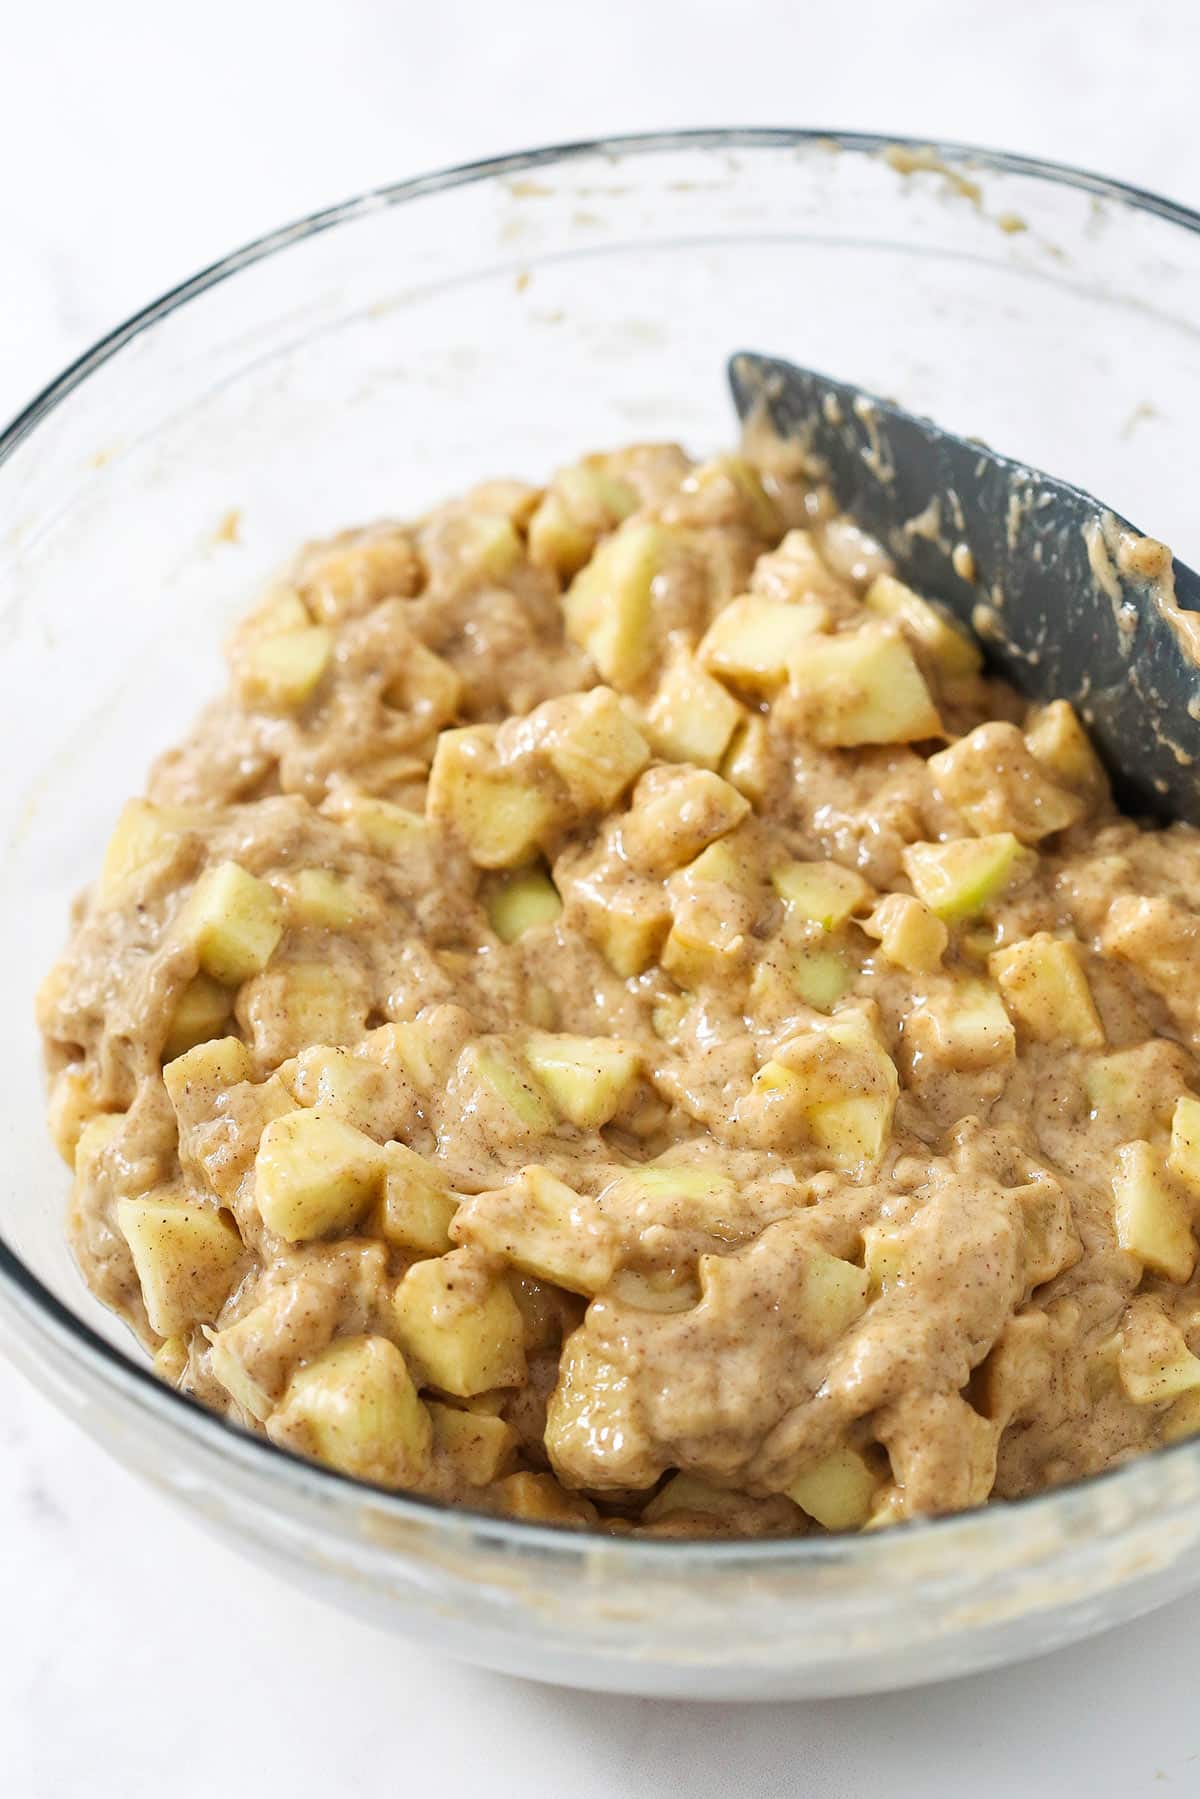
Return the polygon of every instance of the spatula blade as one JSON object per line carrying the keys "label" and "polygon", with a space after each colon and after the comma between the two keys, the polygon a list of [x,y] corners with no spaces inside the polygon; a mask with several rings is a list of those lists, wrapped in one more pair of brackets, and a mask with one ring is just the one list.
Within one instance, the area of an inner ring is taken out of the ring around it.
{"label": "spatula blade", "polygon": [[1031,699],[1066,698],[1076,705],[1113,777],[1118,799],[1127,810],[1200,824],[1200,577],[1175,559],[1173,580],[1149,580],[1118,553],[1141,533],[1085,492],[938,427],[862,390],[775,358],[744,351],[731,357],[727,371],[742,424],[763,418],[781,438],[799,440],[815,473],[828,482],[840,505],[893,556],[900,577],[977,629],[991,665]]}

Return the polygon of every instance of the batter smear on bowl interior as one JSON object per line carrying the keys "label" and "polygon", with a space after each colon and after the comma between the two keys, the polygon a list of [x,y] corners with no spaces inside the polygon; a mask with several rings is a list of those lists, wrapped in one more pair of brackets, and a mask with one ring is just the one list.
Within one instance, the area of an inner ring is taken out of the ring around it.
{"label": "batter smear on bowl interior", "polygon": [[1184,826],[1150,832],[1117,815],[1083,729],[1064,702],[1032,710],[981,671],[978,650],[779,454],[693,464],[675,447],[641,446],[566,468],[544,489],[494,482],[410,525],[375,525],[308,548],[232,639],[232,684],[126,808],[39,1003],[52,1080],[52,1131],[75,1172],[70,1231],[86,1281],[151,1347],[162,1377],[278,1443],[367,1480],[525,1518],[663,1535],[754,1535],[856,1529],[1035,1492],[1200,1428],[1200,1306],[1193,1221],[1199,1200],[1200,838]]}

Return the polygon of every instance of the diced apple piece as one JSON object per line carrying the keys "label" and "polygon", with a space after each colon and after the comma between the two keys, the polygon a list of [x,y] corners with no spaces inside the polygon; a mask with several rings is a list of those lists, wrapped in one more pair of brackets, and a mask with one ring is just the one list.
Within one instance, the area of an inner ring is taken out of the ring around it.
{"label": "diced apple piece", "polygon": [[1188,1060],[1179,1046],[1162,1039],[1156,1039],[1106,1056],[1089,1059],[1083,1070],[1084,1086],[1093,1115],[1105,1127],[1126,1139],[1149,1137],[1159,1128],[1169,1125],[1172,1114],[1171,1089],[1179,1090],[1188,1078]]}
{"label": "diced apple piece", "polygon": [[836,931],[857,910],[865,907],[872,897],[872,890],[864,879],[854,871],[832,861],[820,862],[790,862],[776,869],[772,876],[773,888],[795,916],[817,923],[827,932]]}
{"label": "diced apple piece", "polygon": [[738,1185],[731,1177],[709,1167],[663,1160],[624,1172],[602,1194],[605,1214],[623,1220],[634,1235],[666,1224],[671,1228],[699,1231],[725,1239],[733,1235],[732,1222],[738,1210]]}
{"label": "diced apple piece", "polygon": [[[861,1317],[868,1303],[869,1283],[866,1271],[813,1245],[807,1245],[798,1269],[795,1287],[790,1299],[791,1318],[799,1335],[814,1350],[828,1348]],[[715,1255],[702,1255],[697,1264],[702,1295],[711,1303],[720,1295],[723,1282],[728,1289],[737,1260]]]}
{"label": "diced apple piece", "polygon": [[229,990],[205,974],[198,974],[182,991],[173,1012],[163,1048],[164,1060],[171,1061],[198,1045],[216,1036],[227,1026],[231,1011]]}
{"label": "diced apple piece", "polygon": [[235,642],[254,642],[306,627],[312,623],[312,618],[303,600],[295,589],[285,585],[280,585],[269,590],[265,598],[238,626]]}
{"label": "diced apple piece", "polygon": [[769,789],[773,770],[767,721],[758,714],[745,715],[735,731],[728,750],[720,766],[721,775],[753,804],[762,804]]}
{"label": "diced apple piece", "polygon": [[675,900],[673,924],[660,953],[661,966],[685,989],[704,981],[726,982],[744,963],[749,951],[745,919],[739,916],[744,910],[735,899],[731,905],[722,886],[709,885],[681,892]]}
{"label": "diced apple piece", "polygon": [[1041,931],[1030,938],[992,953],[988,961],[989,972],[1001,990],[1006,1006],[1032,1038],[1042,1041],[1066,1040],[1088,1049],[1102,1047],[1106,1039],[1079,956],[1078,946]]}
{"label": "diced apple piece", "polygon": [[1043,1176],[1024,1185],[1019,1191],[1023,1230],[1023,1254],[1026,1283],[1031,1289],[1051,1280],[1075,1264],[1083,1253],[1083,1246],[1076,1227],[1070,1202],[1059,1184],[1051,1178]]}
{"label": "diced apple piece", "polygon": [[860,1529],[870,1516],[881,1481],[864,1456],[848,1444],[828,1454],[791,1482],[786,1490],[788,1496],[810,1517],[829,1531],[846,1531]]}
{"label": "diced apple piece", "polygon": [[497,1135],[514,1140],[525,1134],[545,1134],[554,1130],[556,1119],[545,1091],[515,1050],[497,1037],[469,1045],[461,1054],[454,1079],[455,1089],[474,1110],[487,1118]]}
{"label": "diced apple piece", "polygon": [[879,941],[881,952],[887,960],[911,973],[929,973],[939,968],[949,941],[948,927],[922,899],[899,893],[889,893],[880,900],[869,917],[861,922],[863,930]]}
{"label": "diced apple piece", "polygon": [[218,1210],[186,1202],[168,1191],[162,1195],[120,1199],[116,1208],[117,1225],[129,1246],[151,1329],[164,1338],[187,1332],[194,1324],[215,1318],[229,1293],[244,1255],[242,1240],[226,1215]]}
{"label": "diced apple piece", "polygon": [[1184,1394],[1200,1390],[1200,1359],[1191,1352],[1183,1332],[1153,1299],[1146,1297],[1133,1301],[1122,1322],[1117,1363],[1118,1375],[1125,1394],[1135,1405],[1158,1404],[1177,1400]]}
{"label": "diced apple piece", "polygon": [[513,571],[523,555],[522,542],[510,519],[501,512],[472,511],[462,513],[455,521],[455,557],[458,574],[474,582],[503,582]]}
{"label": "diced apple piece", "polygon": [[1184,1095],[1177,1100],[1172,1119],[1170,1147],[1167,1160],[1169,1170],[1193,1196],[1200,1197],[1200,1100],[1190,1095]]}
{"label": "diced apple piece", "polygon": [[643,874],[663,876],[694,860],[705,847],[735,828],[750,812],[749,802],[722,778],[711,771],[685,767],[659,767],[643,776],[634,792],[633,803],[621,826],[622,847],[629,860]]}
{"label": "diced apple piece", "polygon": [[593,889],[584,881],[575,891],[588,933],[600,949],[614,972],[624,980],[639,975],[657,959],[672,922],[672,912],[664,888],[656,882],[632,874],[617,886],[600,885]]}
{"label": "diced apple piece", "polygon": [[562,911],[562,901],[549,875],[541,864],[503,875],[488,894],[487,909],[492,928],[503,943],[511,943],[531,928],[554,923]]}
{"label": "diced apple piece", "polygon": [[754,1078],[754,1088],[781,1088],[799,1111],[812,1141],[827,1152],[836,1167],[848,1170],[879,1159],[889,1134],[899,1086],[896,1068],[863,1015],[852,1013],[836,1018],[827,1025],[788,1040]]}
{"label": "diced apple piece", "polygon": [[486,1260],[469,1247],[414,1264],[401,1280],[395,1294],[395,1325],[398,1338],[421,1381],[460,1398],[521,1383],[526,1373],[522,1315],[503,1277],[493,1271]]}
{"label": "diced apple piece", "polygon": [[630,522],[601,543],[587,565],[576,575],[562,601],[567,635],[587,652],[602,677],[618,690],[627,691],[637,686],[649,671],[654,658],[652,607],[652,583],[664,564],[670,541],[668,533],[656,524]]}
{"label": "diced apple piece", "polygon": [[874,578],[864,596],[864,604],[879,616],[897,623],[916,645],[923,650],[940,674],[952,679],[978,673],[982,666],[982,656],[976,643],[940,608],[926,600],[894,576],[883,572]]}
{"label": "diced apple piece", "polygon": [[672,877],[671,886],[681,891],[700,891],[713,886],[724,887],[747,898],[758,899],[762,886],[754,843],[740,832],[711,844]]}
{"label": "diced apple piece", "polygon": [[559,471],[529,520],[528,541],[531,560],[539,566],[551,568],[564,578],[571,578],[585,565],[599,538],[637,509],[638,494],[626,483],[590,461]]}
{"label": "diced apple piece", "polygon": [[277,1074],[262,1083],[238,1083],[217,1096],[210,1111],[190,1125],[180,1121],[179,1150],[181,1164],[200,1175],[224,1203],[235,1206],[243,1178],[252,1166],[264,1129],[272,1120],[284,1117],[294,1109],[294,1098]]}
{"label": "diced apple piece", "polygon": [[936,1071],[966,1071],[1001,1065],[1013,1061],[1016,1050],[1015,1030],[998,992],[984,981],[957,981],[952,991],[930,995],[911,1012],[905,1024],[905,1039],[912,1053],[928,1060]]}
{"label": "diced apple piece", "polygon": [[819,1012],[829,1012],[853,985],[858,972],[839,950],[823,947],[817,942],[804,942],[790,947],[787,954],[787,977],[792,990],[806,1004]]}
{"label": "diced apple piece", "polygon": [[461,837],[474,863],[485,868],[516,867],[533,859],[543,842],[564,819],[563,798],[538,780],[535,770],[524,776],[517,769],[503,765],[496,754],[492,727],[475,726],[441,732],[438,739],[428,785],[427,808],[429,819],[448,823]]}
{"label": "diced apple piece", "polygon": [[181,1129],[211,1115],[219,1095],[235,1085],[252,1080],[253,1060],[247,1046],[238,1038],[226,1037],[204,1042],[167,1063],[163,1070],[163,1080]]}
{"label": "diced apple piece", "polygon": [[1196,1261],[1197,1247],[1186,1204],[1164,1178],[1158,1157],[1148,1142],[1140,1141],[1124,1145],[1118,1153],[1118,1169],[1113,1179],[1115,1229],[1120,1246],[1135,1255],[1147,1268],[1167,1279],[1181,1284],[1190,1278]]}
{"label": "diced apple piece", "polygon": [[381,1147],[370,1138],[336,1116],[315,1110],[300,1110],[271,1121],[263,1132],[255,1163],[255,1200],[266,1227],[289,1242],[303,1242],[352,1227],[382,1191],[386,1165]]}
{"label": "diced apple piece", "polygon": [[1103,952],[1128,962],[1164,1002],[1176,1022],[1195,1045],[1200,1038],[1200,914],[1163,897],[1121,893],[1113,900],[1101,933]]}
{"label": "diced apple piece", "polygon": [[420,1401],[402,1354],[390,1341],[377,1335],[341,1338],[293,1374],[281,1402],[267,1423],[272,1439],[308,1454],[350,1476],[387,1485],[409,1485],[424,1472],[430,1457],[433,1429],[428,1411]]}
{"label": "diced apple piece", "polygon": [[563,494],[550,489],[544,496],[529,522],[528,539],[530,559],[537,567],[551,569],[563,580],[568,580],[583,568],[595,548],[597,536],[586,524],[576,518]]}
{"label": "diced apple piece", "polygon": [[374,908],[371,896],[352,877],[321,868],[299,869],[288,885],[288,913],[297,924],[316,929],[349,930],[368,921]]}
{"label": "diced apple piece", "polygon": [[1058,782],[1091,799],[1108,792],[1107,777],[1084,728],[1070,703],[1064,700],[1057,700],[1034,710],[1026,721],[1025,741],[1034,759]]}
{"label": "diced apple piece", "polygon": [[389,603],[389,609],[396,622],[397,631],[405,642],[402,665],[383,690],[383,700],[392,708],[414,715],[432,729],[440,728],[454,718],[461,704],[463,689],[462,679],[451,663],[433,651],[407,631],[405,619],[405,603],[398,600]]}
{"label": "diced apple piece", "polygon": [[546,702],[531,715],[539,744],[562,781],[574,805],[581,810],[610,810],[650,761],[650,747],[612,688],[600,687]]}
{"label": "diced apple piece", "polygon": [[425,575],[409,534],[392,524],[387,523],[343,533],[332,540],[306,549],[295,578],[313,615],[330,624],[351,616],[359,616],[389,597],[416,595]]}
{"label": "diced apple piece", "polygon": [[550,1474],[521,1471],[504,1477],[493,1486],[492,1495],[507,1515],[532,1523],[555,1525],[581,1526],[594,1523],[597,1517],[596,1508],[582,1496],[568,1493]]}
{"label": "diced apple piece", "polygon": [[1200,1390],[1193,1389],[1184,1393],[1169,1407],[1162,1420],[1160,1428],[1161,1440],[1165,1443],[1180,1441],[1200,1433]]}
{"label": "diced apple piece", "polygon": [[429,853],[430,828],[427,820],[420,815],[385,800],[358,793],[333,793],[320,806],[323,813],[344,823],[352,834],[376,855],[404,861]]}
{"label": "diced apple piece", "polygon": [[107,1149],[114,1143],[124,1128],[126,1115],[122,1113],[102,1113],[92,1117],[81,1127],[75,1147],[74,1168],[78,1183],[85,1188],[95,1180],[98,1164]]}
{"label": "diced apple piece", "polygon": [[951,924],[978,914],[1030,871],[1033,862],[1012,832],[942,843],[920,842],[908,845],[901,853],[905,871],[918,897],[941,919]]}
{"label": "diced apple piece", "polygon": [[607,1123],[620,1108],[638,1076],[638,1050],[616,1040],[540,1032],[529,1035],[525,1044],[525,1058],[559,1111],[571,1123],[582,1129],[595,1129]]}
{"label": "diced apple piece", "polygon": [[806,733],[820,746],[835,747],[909,742],[942,735],[941,720],[920,671],[903,637],[891,627],[871,624],[834,636],[808,639],[795,650],[789,664],[790,689]]}
{"label": "diced apple piece", "polygon": [[195,822],[194,816],[178,808],[162,807],[140,798],[128,802],[122,811],[106,848],[97,885],[97,901],[103,908],[123,903],[139,879],[153,870],[166,870],[180,852],[182,831]]}
{"label": "diced apple piece", "polygon": [[644,1523],[654,1523],[681,1512],[702,1514],[718,1518],[734,1516],[747,1505],[745,1495],[726,1489],[716,1488],[694,1476],[679,1472],[672,1476],[642,1509],[641,1518]]}
{"label": "diced apple piece", "polygon": [[712,675],[752,692],[769,695],[786,681],[792,661],[829,622],[826,608],[818,603],[776,601],[757,595],[745,595],[730,602],[718,612],[698,648],[697,659]]}
{"label": "diced apple piece", "polygon": [[215,980],[235,986],[265,968],[280,941],[284,928],[281,902],[270,886],[253,876],[235,862],[229,861],[211,867],[202,875],[180,912],[177,923],[180,936],[194,946],[202,970]]}
{"label": "diced apple piece", "polygon": [[525,1167],[510,1185],[465,1199],[452,1228],[452,1236],[511,1263],[525,1273],[587,1296],[601,1291],[612,1281],[620,1247],[613,1227],[592,1199],[575,1191],[542,1167]]}
{"label": "diced apple piece", "polygon": [[433,1452],[455,1479],[469,1486],[484,1486],[499,1478],[511,1460],[517,1447],[517,1436],[512,1427],[499,1417],[461,1409],[431,1401],[427,1406],[433,1429]]}
{"label": "diced apple piece", "polygon": [[378,1058],[329,1043],[315,1043],[301,1049],[288,1076],[288,1086],[299,1104],[328,1112],[380,1138],[386,1133],[372,1128],[376,1121],[391,1122],[386,1115],[396,1107],[398,1085]]}
{"label": "diced apple piece", "polygon": [[681,482],[679,492],[683,503],[677,508],[687,522],[716,526],[745,525],[762,538],[773,540],[780,535],[781,521],[777,507],[764,488],[759,472],[747,458],[734,454],[725,454],[698,465]]}
{"label": "diced apple piece", "polygon": [[1077,822],[1087,809],[1078,794],[1051,781],[1030,752],[1017,726],[1001,721],[990,721],[928,759],[927,767],[942,798],[960,812],[979,835],[1011,831],[1023,844],[1030,845]]}
{"label": "diced apple piece", "polygon": [[665,758],[717,770],[744,713],[737,701],[690,654],[678,654],[670,663],[647,713],[647,727],[653,747]]}
{"label": "diced apple piece", "polygon": [[459,1055],[472,1030],[470,1015],[457,1006],[439,1005],[428,1009],[417,1019],[385,1024],[368,1033],[359,1047],[359,1053],[379,1061],[383,1067],[400,1074],[422,1093],[428,1095],[443,1090]]}
{"label": "diced apple piece", "polygon": [[361,969],[353,965],[336,966],[315,961],[279,962],[244,987],[238,1005],[239,1019],[252,1034],[257,1051],[264,1061],[298,1053],[308,1045],[336,1046],[353,1043],[362,1035],[369,1008],[369,988]]}
{"label": "diced apple piece", "polygon": [[312,697],[328,666],[333,652],[334,633],[328,626],[310,624],[267,636],[240,645],[234,660],[239,695],[244,705],[252,709],[280,713],[299,710]]}
{"label": "diced apple piece", "polygon": [[89,1121],[101,1114],[91,1073],[81,1065],[64,1068],[54,1079],[50,1096],[48,1121],[51,1135],[58,1151],[69,1167],[74,1167],[78,1140]]}
{"label": "diced apple piece", "polygon": [[907,1233],[896,1227],[884,1223],[865,1227],[863,1231],[863,1261],[868,1280],[868,1292],[875,1296],[903,1283],[909,1271],[909,1255]]}
{"label": "diced apple piece", "polygon": [[422,1256],[439,1256],[452,1249],[450,1227],[460,1207],[439,1167],[397,1141],[383,1145],[384,1171],[383,1195],[373,1218],[373,1228],[389,1243]]}

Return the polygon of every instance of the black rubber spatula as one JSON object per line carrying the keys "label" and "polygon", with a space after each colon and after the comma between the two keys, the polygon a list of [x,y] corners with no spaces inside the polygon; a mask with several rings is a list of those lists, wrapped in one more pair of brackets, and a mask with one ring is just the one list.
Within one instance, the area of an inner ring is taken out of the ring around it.
{"label": "black rubber spatula", "polygon": [[978,630],[991,665],[1033,700],[1065,698],[1076,704],[1110,770],[1118,799],[1129,812],[1200,821],[1200,577],[1176,560],[1159,579],[1147,578],[1144,565],[1153,561],[1154,545],[1136,548],[1140,533],[1081,490],[939,428],[859,389],[773,358],[743,351],[729,359],[729,376],[738,413],[745,425],[761,418],[782,438],[799,440],[814,473],[829,483],[840,506],[893,555],[899,576]]}

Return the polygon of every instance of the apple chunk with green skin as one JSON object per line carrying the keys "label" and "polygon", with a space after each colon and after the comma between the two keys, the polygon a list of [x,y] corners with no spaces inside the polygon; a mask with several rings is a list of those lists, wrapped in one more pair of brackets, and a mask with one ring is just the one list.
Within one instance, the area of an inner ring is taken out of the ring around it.
{"label": "apple chunk with green skin", "polygon": [[379,1335],[342,1338],[295,1372],[267,1428],[272,1440],[307,1453],[349,1475],[387,1485],[406,1485],[417,1479],[428,1464],[433,1431],[429,1413],[421,1402],[400,1350]]}
{"label": "apple chunk with green skin", "polygon": [[150,1326],[162,1338],[184,1333],[197,1323],[214,1319],[228,1295],[245,1254],[241,1239],[225,1213],[168,1195],[162,1197],[127,1198],[118,1201],[115,1218],[130,1251]]}
{"label": "apple chunk with green skin", "polygon": [[601,676],[615,688],[625,692],[637,686],[653,664],[652,584],[665,562],[670,542],[669,534],[659,525],[629,522],[600,544],[590,561],[577,573],[562,601],[567,635],[587,652]]}
{"label": "apple chunk with green skin", "polygon": [[638,1050],[611,1039],[548,1033],[533,1033],[525,1042],[526,1059],[564,1118],[581,1129],[595,1129],[607,1123],[620,1108],[638,1076]]}
{"label": "apple chunk with green skin", "polygon": [[789,672],[791,696],[807,734],[819,745],[832,748],[917,741],[942,735],[942,723],[925,681],[901,633],[888,626],[866,624],[853,631],[807,640],[793,654]]}
{"label": "apple chunk with green skin", "polygon": [[336,1116],[316,1110],[298,1110],[271,1121],[263,1132],[255,1164],[255,1199],[266,1227],[290,1243],[304,1242],[354,1225],[382,1189],[385,1171],[384,1151],[374,1140]]}
{"label": "apple chunk with green skin", "polygon": [[903,866],[916,894],[943,922],[954,923],[976,915],[1029,873],[1035,862],[1012,833],[1000,833],[989,836],[945,842],[919,842],[908,845],[902,853]]}

